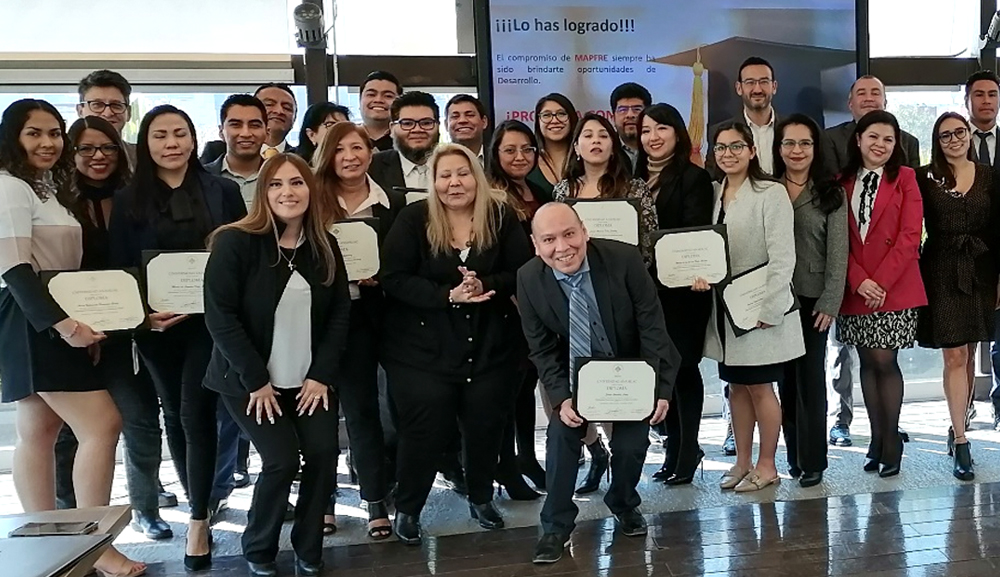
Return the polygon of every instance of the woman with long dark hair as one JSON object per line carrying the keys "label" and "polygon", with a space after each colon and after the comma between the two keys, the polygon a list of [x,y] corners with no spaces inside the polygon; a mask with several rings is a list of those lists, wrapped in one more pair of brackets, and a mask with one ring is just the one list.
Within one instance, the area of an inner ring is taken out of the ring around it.
{"label": "woman with long dark hair", "polygon": [[[143,250],[203,251],[210,232],[221,226],[246,216],[246,207],[236,183],[207,173],[198,161],[195,128],[188,114],[171,105],[160,105],[149,111],[141,122],[138,135],[136,172],[132,182],[116,193],[109,224],[110,262],[114,268],[141,267]],[[217,394],[201,387],[213,345],[202,315],[187,315],[159,310],[148,315],[153,331],[135,336],[138,350],[152,377],[165,413],[171,411],[179,415],[184,434],[174,436],[170,450],[191,504],[184,566],[192,570],[206,569],[211,563],[208,509],[214,474],[217,442],[216,420]]]}
{"label": "woman with long dark hair", "polygon": [[536,104],[534,112],[534,134],[538,145],[538,166],[526,177],[551,197],[554,185],[562,179],[566,164],[572,153],[572,139],[580,120],[577,110],[567,97],[559,93],[551,93],[539,99]]}
{"label": "woman with long dark hair", "polygon": [[[121,416],[95,367],[105,335],[70,317],[52,297],[37,273],[44,270],[80,270],[84,249],[80,209],[73,186],[73,148],[67,139],[64,122],[58,111],[46,101],[25,98],[10,105],[0,119],[0,319],[0,373],[3,379],[2,402],[16,402],[18,440],[14,452],[13,479],[22,509],[29,513],[55,509],[54,444],[64,423],[70,425],[79,441],[74,468],[76,502],[79,507],[101,507],[109,503],[114,471],[115,451],[122,426]],[[131,561],[111,546],[94,565],[103,576],[132,577],[145,573],[145,564]]]}
{"label": "woman with long dark hair", "polygon": [[[732,424],[736,448],[736,464],[723,475],[719,487],[740,492],[758,491],[779,481],[775,459],[781,420],[781,411],[772,383],[782,380],[784,363],[804,354],[802,331],[797,312],[789,313],[795,303],[791,285],[795,263],[794,220],[792,206],[784,186],[770,177],[761,169],[750,128],[741,122],[727,122],[717,127],[711,139],[716,164],[725,175],[722,182],[716,184],[716,222],[726,225],[732,274],[737,275],[767,264],[766,288],[756,326],[738,337],[724,309],[723,297],[718,290],[707,331],[705,355],[719,361],[719,377],[729,385]],[[752,466],[754,426],[759,427],[760,448],[756,464]]]}
{"label": "woman with long dark hair", "polygon": [[322,572],[323,515],[333,483],[332,474],[338,452],[336,385],[340,376],[351,307],[345,265],[335,238],[327,230],[311,171],[305,161],[293,154],[278,154],[263,164],[250,214],[235,223],[218,228],[210,238],[211,255],[205,271],[205,323],[215,343],[204,386],[218,393],[226,409],[259,451],[264,466],[257,480],[241,544],[252,576],[276,577],[275,563],[289,492],[302,460],[302,478],[291,538],[296,557],[296,575],[313,576]]}
{"label": "woman with long dark hair", "polygon": [[309,106],[303,117],[299,137],[299,142],[295,152],[308,163],[312,163],[314,155],[323,141],[327,131],[339,122],[350,122],[350,110],[345,106],[330,102],[321,102]]}
{"label": "woman with long dark hair", "polygon": [[[710,293],[694,291],[691,287],[669,288],[659,286],[659,295],[668,332],[681,354],[682,360],[664,425],[666,433],[664,465],[652,477],[669,485],[683,485],[693,481],[694,473],[704,456],[698,442],[704,395],[704,383],[699,369],[711,305]],[[714,191],[711,178],[707,171],[691,162],[692,144],[687,128],[679,112],[670,104],[658,103],[646,108],[638,117],[640,146],[634,176],[645,181],[653,197],[660,230],[711,225]]]}
{"label": "woman with long dark hair", "polygon": [[922,195],[926,235],[920,260],[920,269],[927,293],[928,306],[920,310],[917,334],[921,346],[942,349],[944,361],[943,384],[952,424],[948,432],[948,452],[954,456],[953,475],[960,480],[972,480],[974,476],[970,445],[966,437],[966,410],[972,398],[976,344],[991,339],[994,325],[994,311],[996,307],[1000,225],[1000,181],[990,166],[975,163],[971,145],[972,129],[966,119],[957,113],[947,112],[938,117],[933,129],[931,164],[918,172],[917,181]]}
{"label": "woman with long dark hair", "polygon": [[827,467],[826,406],[826,352],[829,328],[840,310],[846,279],[848,252],[847,208],[843,189],[825,169],[820,129],[812,119],[801,113],[782,118],[775,128],[773,151],[775,177],[785,185],[794,211],[796,260],[792,283],[799,301],[805,355],[785,364],[783,379],[779,381],[783,428],[791,474],[798,479],[801,486],[810,487],[820,483]]}
{"label": "woman with long dark hair", "polygon": [[903,445],[898,429],[904,384],[897,358],[899,349],[912,347],[916,338],[918,309],[928,303],[920,273],[918,252],[922,230],[923,210],[921,197],[913,169],[904,166],[898,121],[886,111],[871,111],[859,120],[848,146],[848,164],[840,178],[849,200],[849,255],[845,296],[836,325],[838,342],[857,347],[860,363],[861,386],[872,431],[871,441],[863,468],[867,472],[878,472],[881,478],[900,473]]}

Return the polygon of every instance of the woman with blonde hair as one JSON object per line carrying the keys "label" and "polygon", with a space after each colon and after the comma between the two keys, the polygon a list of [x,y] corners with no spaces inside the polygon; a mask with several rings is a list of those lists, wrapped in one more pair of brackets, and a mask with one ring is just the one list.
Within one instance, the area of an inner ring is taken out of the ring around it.
{"label": "woman with blonde hair", "polygon": [[215,345],[203,386],[219,393],[225,407],[262,456],[263,466],[256,484],[241,545],[252,576],[276,576],[275,561],[290,488],[303,460],[300,487],[291,539],[296,557],[296,575],[318,575],[322,569],[322,520],[332,481],[331,472],[338,450],[338,422],[336,390],[342,354],[346,345],[350,306],[346,270],[336,239],[328,232],[321,212],[311,202],[315,185],[307,163],[293,154],[277,154],[262,166],[250,215],[218,230],[210,238],[211,255],[205,273],[205,320]]}
{"label": "woman with blonde hair", "polygon": [[532,257],[529,241],[515,213],[505,203],[504,193],[491,189],[476,157],[463,146],[447,144],[439,146],[431,160],[433,190],[427,200],[408,205],[399,215],[383,246],[381,280],[387,295],[383,358],[390,392],[399,415],[398,487],[394,530],[402,542],[415,545],[420,542],[419,516],[433,483],[439,451],[449,437],[450,423],[459,422],[464,443],[470,513],[485,529],[503,528],[503,520],[492,501],[493,483],[503,428],[515,396],[519,325],[513,300],[517,269]]}

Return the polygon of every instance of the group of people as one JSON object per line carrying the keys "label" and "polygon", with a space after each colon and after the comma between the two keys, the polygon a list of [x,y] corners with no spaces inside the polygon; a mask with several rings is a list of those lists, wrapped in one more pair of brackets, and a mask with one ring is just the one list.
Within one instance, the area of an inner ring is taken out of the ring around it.
{"label": "group of people", "polygon": [[[190,506],[184,565],[193,572],[211,566],[211,521],[234,486],[249,483],[246,463],[251,443],[262,459],[242,544],[251,574],[274,576],[281,524],[291,517],[296,569],[303,576],[322,572],[322,537],[335,531],[338,414],[342,412],[349,435],[349,464],[369,513],[369,537],[421,543],[420,516],[437,474],[468,499],[470,516],[488,530],[505,526],[494,484],[518,501],[545,498],[534,562],[557,562],[575,524],[574,495],[596,492],[609,468],[612,480],[604,499],[624,535],[645,535],[638,485],[653,425],[665,436],[666,460],[653,477],[671,486],[691,483],[705,453],[697,441],[704,397],[700,360],[714,358],[726,387],[736,461],[719,482],[722,489],[758,491],[779,481],[776,447],[783,428],[790,472],[804,488],[821,483],[827,464],[825,347],[831,330],[845,351],[856,347],[872,435],[863,469],[887,477],[899,474],[903,447],[898,422],[904,388],[896,352],[914,344],[943,349],[954,475],[968,481],[974,474],[966,428],[971,399],[973,347],[994,337],[998,271],[997,108],[1000,79],[985,71],[970,78],[966,91],[971,120],[949,112],[935,122],[930,166],[919,167],[919,148],[885,108],[884,86],[870,75],[857,79],[847,101],[855,121],[825,131],[805,114],[778,115],[770,104],[778,83],[770,63],[751,57],[740,67],[735,85],[743,113],[710,128],[706,168],[679,112],[636,83],[621,84],[610,96],[613,118],[578,111],[564,94],[547,94],[536,103],[533,127],[508,119],[491,130],[485,105],[469,94],[452,97],[442,115],[451,143],[439,144],[442,113],[431,94],[405,90],[390,72],[372,72],[360,87],[362,124],[354,125],[347,108],[327,101],[307,108],[297,148],[286,141],[299,108],[288,85],[271,84],[227,98],[220,109],[220,140],[199,148],[191,118],[173,105],[156,106],[142,117],[135,146],[120,137],[131,112],[129,83],[114,71],[94,71],[79,84],[79,118],[67,129],[59,112],[44,100],[26,99],[11,104],[0,119],[0,365],[3,401],[18,403],[14,482],[25,511],[108,504],[118,436],[124,433],[129,497],[136,527],[152,539],[172,536],[158,509],[177,502],[159,483],[161,409],[174,465]],[[204,277],[204,315],[150,312],[147,330],[103,333],[69,316],[50,294],[39,271],[143,269],[144,251],[211,251]],[[725,224],[733,276],[766,265],[767,289],[755,330],[735,331],[718,289],[696,277],[688,287],[666,288],[655,281],[654,231]],[[646,358],[657,370],[656,401],[645,421],[597,424],[584,420],[573,407],[576,358]],[[639,246],[591,237],[567,199],[635,199],[639,208]],[[372,278],[350,279],[334,231],[344,219],[368,219],[380,241],[380,269]],[[146,566],[110,548],[95,566],[105,576],[141,576]],[[537,383],[549,419],[544,470],[534,452]],[[575,484],[584,446],[592,462],[582,484]],[[850,442],[849,431],[838,420],[834,442]],[[295,506],[287,502],[295,478],[301,481]],[[753,463],[754,428],[761,440]]]}

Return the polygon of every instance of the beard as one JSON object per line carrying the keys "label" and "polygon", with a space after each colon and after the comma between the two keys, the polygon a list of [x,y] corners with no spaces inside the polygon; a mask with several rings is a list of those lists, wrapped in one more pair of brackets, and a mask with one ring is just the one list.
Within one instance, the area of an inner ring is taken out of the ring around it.
{"label": "beard", "polygon": [[404,139],[394,139],[396,149],[400,154],[411,162],[419,165],[425,163],[435,148],[439,141],[439,134],[432,134],[426,145],[422,147],[411,147],[407,145]]}
{"label": "beard", "polygon": [[768,96],[764,96],[763,102],[758,103],[752,98],[753,97],[749,95],[744,97],[744,103],[746,108],[750,110],[760,111],[767,110],[771,106],[772,98]]}

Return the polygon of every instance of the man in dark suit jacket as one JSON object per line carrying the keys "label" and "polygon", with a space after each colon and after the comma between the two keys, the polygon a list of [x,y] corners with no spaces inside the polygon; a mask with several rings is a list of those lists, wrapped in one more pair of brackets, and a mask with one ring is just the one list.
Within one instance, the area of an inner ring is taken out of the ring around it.
{"label": "man in dark suit jacket", "polygon": [[427,163],[439,140],[440,109],[430,94],[418,91],[412,91],[403,94],[392,103],[390,111],[394,149],[375,153],[368,172],[372,179],[387,192],[395,190],[407,193],[407,200],[411,202],[416,199],[410,194],[418,191],[429,192],[432,187],[430,168]]}
{"label": "man in dark suit jacket", "polygon": [[[648,426],[664,420],[681,357],[667,334],[656,288],[635,247],[609,240],[590,240],[580,218],[570,206],[551,202],[537,211],[532,224],[532,238],[538,256],[519,269],[517,297],[525,336],[541,382],[553,408],[547,434],[546,481],[548,494],[540,516],[544,534],[535,548],[534,563],[552,563],[558,561],[574,527],[578,509],[572,500],[586,421],[574,409],[570,360],[570,307],[567,295],[580,290],[589,306],[590,356],[596,357],[646,359],[657,372],[656,403],[649,420],[614,423],[614,434],[610,440],[612,480],[604,501],[612,511],[623,534],[630,536],[646,534],[646,523],[638,509],[641,500],[636,490],[649,443]],[[575,353],[585,353],[577,341]]]}
{"label": "man in dark suit jacket", "polygon": [[[855,81],[851,88],[848,105],[854,119],[825,130],[823,142],[828,171],[835,176],[846,167],[848,146],[856,127],[856,121],[869,112],[876,110],[885,110],[886,98],[882,82],[874,76],[866,75]],[[904,164],[916,170],[921,164],[919,140],[909,132],[901,131],[901,144],[904,155]]]}

